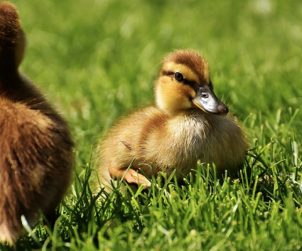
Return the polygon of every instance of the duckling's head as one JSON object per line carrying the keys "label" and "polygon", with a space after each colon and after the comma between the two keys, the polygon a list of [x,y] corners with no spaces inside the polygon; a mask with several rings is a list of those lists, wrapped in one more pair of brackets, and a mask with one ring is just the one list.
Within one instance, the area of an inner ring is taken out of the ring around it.
{"label": "duckling's head", "polygon": [[216,96],[213,90],[213,85],[209,76],[209,69],[207,61],[196,52],[191,50],[178,50],[166,56],[162,64],[159,77],[156,82],[155,89],[156,103],[159,108],[170,114],[176,114],[180,112],[183,112],[194,109],[199,109],[206,113],[219,114],[224,114],[228,113],[228,109],[225,104],[220,101]]}
{"label": "duckling's head", "polygon": [[12,4],[8,2],[1,2],[0,5],[0,71],[3,75],[3,73],[9,74],[13,68],[13,71],[17,69],[23,58],[25,47],[25,35],[22,29],[20,24],[19,17],[16,7]]}

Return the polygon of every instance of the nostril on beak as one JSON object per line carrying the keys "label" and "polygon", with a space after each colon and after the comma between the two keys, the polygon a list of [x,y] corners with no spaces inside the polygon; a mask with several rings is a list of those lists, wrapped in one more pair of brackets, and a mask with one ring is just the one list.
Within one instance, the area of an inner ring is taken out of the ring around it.
{"label": "nostril on beak", "polygon": [[219,113],[223,114],[227,114],[229,110],[228,109],[224,104],[220,104],[219,103],[218,108]]}

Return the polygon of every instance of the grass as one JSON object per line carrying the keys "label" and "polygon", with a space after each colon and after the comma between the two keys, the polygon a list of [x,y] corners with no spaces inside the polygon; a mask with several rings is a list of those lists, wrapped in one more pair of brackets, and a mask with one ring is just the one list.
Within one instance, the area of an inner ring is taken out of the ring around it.
{"label": "grass", "polygon": [[[302,250],[302,149],[302,113],[301,109],[302,97],[302,28],[302,2],[292,0],[287,1],[277,0],[221,1],[135,0],[131,1],[103,0],[25,1],[15,0],[28,38],[27,54],[21,68],[44,92],[69,122],[76,144],[76,172],[70,191],[59,209],[59,216],[53,229],[41,221],[28,236],[23,237],[16,245],[19,250],[210,250]],[[177,48],[193,48],[204,54],[209,61],[217,95],[224,98],[230,109],[243,123],[249,136],[251,150],[246,159],[245,168],[252,168],[251,178],[243,173],[241,179],[233,181],[226,179],[220,182],[209,167],[200,167],[187,178],[184,185],[179,185],[173,177],[159,177],[153,180],[153,187],[146,192],[127,190],[124,183],[109,196],[102,191],[93,191],[88,182],[94,175],[92,157],[96,142],[120,116],[153,101],[153,84],[163,55]],[[9,250],[8,246],[0,246],[0,250]],[[98,196],[106,197],[103,201],[97,200]]]}

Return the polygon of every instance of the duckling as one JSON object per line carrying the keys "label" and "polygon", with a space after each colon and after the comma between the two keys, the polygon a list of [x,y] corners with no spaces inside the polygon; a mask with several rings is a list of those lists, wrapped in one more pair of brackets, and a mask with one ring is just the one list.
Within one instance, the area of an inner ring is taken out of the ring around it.
{"label": "duckling", "polygon": [[0,158],[0,243],[13,244],[23,232],[21,217],[23,215],[29,224],[35,224],[41,212],[47,215],[51,215],[53,211],[61,200],[67,188],[71,178],[73,161],[73,145],[67,125],[61,116],[57,113],[33,84],[18,72],[18,67],[22,60],[25,48],[25,36],[20,26],[18,14],[14,5],[3,1],[0,5],[0,147],[1,151]]}
{"label": "duckling", "polygon": [[155,82],[155,93],[156,105],[147,107],[137,111],[117,123],[109,132],[105,139],[100,142],[97,148],[98,175],[100,182],[107,190],[111,189],[112,179],[123,179],[128,182],[146,187],[150,186],[149,178],[161,171],[170,174],[175,171],[177,178],[181,179],[197,166],[198,161],[215,165],[218,171],[236,172],[242,165],[248,145],[244,132],[232,116],[226,116],[228,109],[226,105],[218,99],[214,92],[207,61],[194,50],[178,50],[171,53],[164,58],[158,78]]}

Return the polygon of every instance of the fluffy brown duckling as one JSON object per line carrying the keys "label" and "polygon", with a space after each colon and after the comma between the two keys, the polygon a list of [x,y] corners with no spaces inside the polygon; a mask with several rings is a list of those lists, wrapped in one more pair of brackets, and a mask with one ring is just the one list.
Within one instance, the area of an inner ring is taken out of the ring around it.
{"label": "fluffy brown duckling", "polygon": [[50,105],[39,91],[26,79],[18,72],[18,67],[22,59],[25,46],[25,38],[19,22],[17,11],[12,4],[4,2],[0,4],[0,152],[0,242],[13,244],[23,231],[21,216],[23,215],[30,224],[35,224],[41,211],[46,215],[51,214],[61,200],[64,193],[70,181],[72,168],[73,156],[72,151],[73,145],[67,125],[61,117]]}
{"label": "fluffy brown duckling", "polygon": [[110,191],[111,178],[123,179],[130,183],[134,183],[146,187],[150,186],[149,178],[161,171],[170,174],[174,169],[178,178],[182,178],[189,173],[191,169],[195,169],[199,160],[203,163],[214,163],[218,171],[227,171],[232,173],[240,168],[244,160],[248,145],[244,134],[238,123],[230,116],[226,116],[228,109],[214,94],[212,82],[209,75],[208,62],[196,52],[189,50],[178,50],[168,55],[163,61],[158,78],[155,84],[156,105],[147,107],[136,112],[123,119],[114,126],[100,143],[97,150],[98,161],[98,171],[100,182]]}

